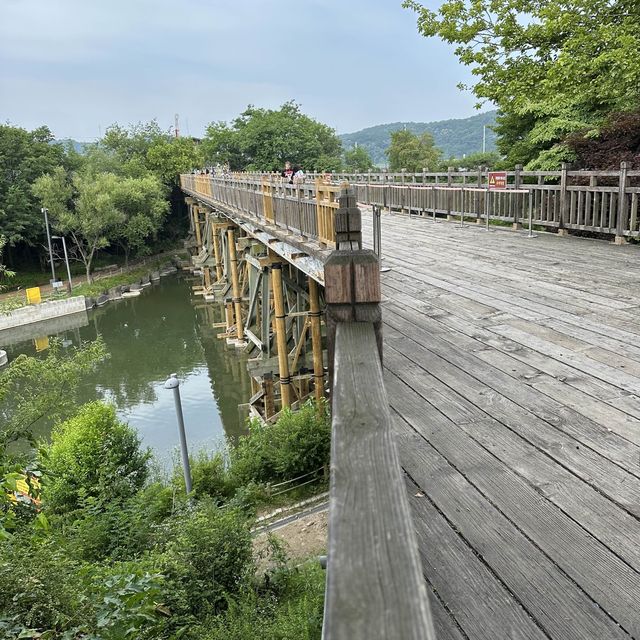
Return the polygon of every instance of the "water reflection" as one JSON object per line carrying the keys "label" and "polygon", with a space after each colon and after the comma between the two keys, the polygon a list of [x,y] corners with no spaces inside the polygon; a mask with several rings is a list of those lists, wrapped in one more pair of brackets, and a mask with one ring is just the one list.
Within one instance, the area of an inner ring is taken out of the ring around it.
{"label": "water reflection", "polygon": [[[181,381],[181,393],[190,451],[218,446],[227,437],[234,438],[245,428],[238,415],[238,404],[247,402],[250,394],[250,384],[244,359],[216,336],[222,330],[211,328],[212,324],[222,320],[222,310],[213,304],[205,305],[201,298],[191,296],[191,282],[174,276],[162,279],[160,283],[144,290],[141,296],[113,302],[90,312],[85,320],[79,313],[78,326],[72,328],[68,323],[61,331],[53,330],[46,335],[33,336],[25,340],[4,346],[11,360],[21,353],[35,355],[51,335],[56,335],[69,345],[95,339],[98,334],[102,335],[111,357],[83,381],[78,393],[83,402],[99,398],[113,401],[118,408],[118,413],[140,432],[145,444],[152,447],[163,466],[167,464],[178,441],[172,394],[162,387],[170,373],[177,373]],[[4,342],[0,332],[0,345]]]}

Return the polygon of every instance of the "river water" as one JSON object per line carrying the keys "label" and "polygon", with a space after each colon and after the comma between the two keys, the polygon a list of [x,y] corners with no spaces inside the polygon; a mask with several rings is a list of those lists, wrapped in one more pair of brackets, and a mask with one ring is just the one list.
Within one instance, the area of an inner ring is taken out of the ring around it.
{"label": "river water", "polygon": [[[247,402],[250,395],[250,384],[244,357],[215,336],[223,330],[210,326],[223,320],[222,306],[214,303],[205,304],[201,297],[192,295],[190,280],[175,275],[162,278],[160,282],[144,289],[140,296],[107,303],[104,307],[91,310],[85,318],[82,314],[68,317],[70,326],[64,330],[52,329],[67,347],[102,336],[111,357],[99,365],[82,383],[78,393],[82,402],[103,399],[115,403],[119,416],[138,431],[144,444],[152,449],[161,469],[167,470],[176,458],[178,435],[173,393],[162,386],[171,373],[178,373],[189,449],[191,453],[218,448],[246,431],[244,419],[239,416],[238,404]],[[20,353],[31,355],[46,353],[47,339],[53,337],[44,335],[3,346],[11,361]]]}

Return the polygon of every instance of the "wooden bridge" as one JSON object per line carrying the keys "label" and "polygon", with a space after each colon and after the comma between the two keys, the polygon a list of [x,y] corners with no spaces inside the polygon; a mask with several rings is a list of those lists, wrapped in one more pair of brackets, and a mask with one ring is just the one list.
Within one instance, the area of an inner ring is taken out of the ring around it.
{"label": "wooden bridge", "polygon": [[[380,184],[357,177],[351,191],[320,182],[295,188],[267,176],[243,175],[228,179],[182,175],[197,244],[194,261],[203,271],[203,295],[222,301],[227,310],[223,338],[252,351],[253,413],[272,420],[281,407],[324,394],[332,377],[333,431],[329,558],[324,634],[325,638],[552,639],[640,639],[640,293],[639,248],[589,239],[485,227],[485,216],[522,212],[523,194],[491,194],[493,202],[473,204],[475,196],[419,184],[406,199],[365,205]],[[622,208],[618,199],[607,211],[628,225],[621,235],[617,218],[605,224],[615,237],[636,235],[637,191],[625,185]],[[558,211],[571,212],[573,197],[561,185]],[[383,274],[370,247],[375,239],[382,256]],[[455,208],[466,201],[477,210],[475,216]],[[377,356],[383,345],[384,369]]]}

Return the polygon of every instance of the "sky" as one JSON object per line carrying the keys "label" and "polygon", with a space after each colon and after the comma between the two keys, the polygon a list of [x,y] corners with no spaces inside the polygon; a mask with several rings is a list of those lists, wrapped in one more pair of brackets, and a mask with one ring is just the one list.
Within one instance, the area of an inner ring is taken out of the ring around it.
{"label": "sky", "polygon": [[[474,97],[455,86],[471,79],[469,69],[459,64],[450,45],[418,35],[415,13],[402,8],[400,0],[304,0],[278,2],[265,0],[0,0],[0,121],[31,129],[46,123],[58,139],[95,140],[114,122],[124,125],[156,119],[167,130],[178,113],[181,133],[201,137],[208,122],[233,119],[250,104],[273,109],[292,99],[300,104],[303,112],[346,134],[376,124],[401,121],[429,121],[474,116]],[[423,4],[435,9],[438,0],[426,0]]]}

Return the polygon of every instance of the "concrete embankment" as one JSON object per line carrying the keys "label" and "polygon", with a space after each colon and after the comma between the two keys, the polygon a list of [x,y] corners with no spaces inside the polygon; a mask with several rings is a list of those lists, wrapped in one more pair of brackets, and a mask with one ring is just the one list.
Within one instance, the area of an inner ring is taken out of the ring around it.
{"label": "concrete embankment", "polygon": [[52,300],[33,305],[29,305],[4,314],[0,314],[0,331],[44,321],[59,317],[86,311],[87,302],[84,296],[75,296],[75,297],[56,300]]}

